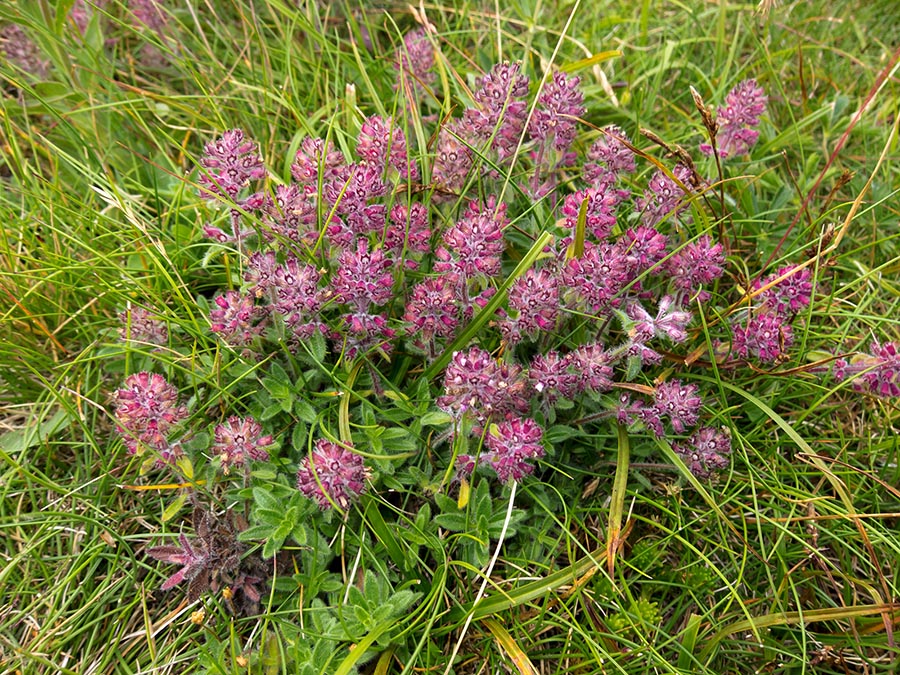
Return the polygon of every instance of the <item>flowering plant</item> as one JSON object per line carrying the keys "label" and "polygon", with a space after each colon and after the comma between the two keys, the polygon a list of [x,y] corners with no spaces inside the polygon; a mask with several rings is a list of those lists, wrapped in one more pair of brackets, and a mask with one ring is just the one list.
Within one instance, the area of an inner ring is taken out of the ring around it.
{"label": "flowering plant", "polygon": [[[194,512],[195,539],[180,533],[179,545],[150,548],[151,557],[183,566],[162,585],[167,590],[186,580],[192,589],[227,584],[232,607],[255,611],[263,593],[279,594],[278,576],[292,571],[308,591],[339,604],[331,563],[347,532],[369,527],[392,569],[364,579],[381,593],[407,582],[411,556],[449,532],[471,534],[460,553],[474,567],[490,564],[490,540],[515,537],[524,514],[513,508],[516,485],[552,481],[562,465],[591,465],[603,445],[591,440],[609,434],[619,438],[607,546],[611,566],[621,545],[621,518],[632,447],[701,489],[729,470],[734,437],[728,417],[705,401],[710,390],[701,370],[776,367],[785,362],[816,291],[809,263],[788,264],[742,283],[705,211],[712,168],[750,153],[758,140],[768,100],[758,82],[748,79],[731,90],[715,118],[704,118],[709,138],[698,151],[712,158],[699,168],[686,154],[658,159],[635,146],[634,135],[614,124],[588,132],[579,78],[554,71],[531,83],[520,63],[499,63],[480,77],[462,114],[436,122],[431,146],[407,126],[423,90],[433,83],[431,46],[424,33],[409,34],[395,59],[401,113],[357,118],[353,154],[338,149],[332,138],[303,138],[282,177],[269,168],[255,139],[236,128],[207,143],[193,179],[210,220],[202,226],[209,266],[223,259],[224,283],[204,305],[214,354],[203,365],[230,380],[227,400],[181,402],[175,383],[147,370],[130,376],[115,395],[117,428],[129,453],[148,456],[145,468],[178,471],[211,505]],[[894,344],[874,345],[873,356],[836,362],[835,376],[879,395],[897,395]],[[180,340],[146,308],[123,313],[123,337],[136,345],[171,346]],[[358,617],[328,638],[355,641],[378,624],[375,604],[356,593]],[[404,590],[403,601],[385,605],[384,617],[395,619],[421,598]],[[216,515],[216,504],[243,505],[247,521]],[[404,513],[389,525],[382,511]]]}

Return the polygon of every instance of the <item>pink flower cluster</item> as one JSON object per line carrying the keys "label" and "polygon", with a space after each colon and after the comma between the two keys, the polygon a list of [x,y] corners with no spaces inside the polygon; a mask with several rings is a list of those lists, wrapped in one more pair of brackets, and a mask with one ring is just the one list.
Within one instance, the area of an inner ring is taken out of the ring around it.
{"label": "pink flower cluster", "polygon": [[833,376],[839,381],[851,380],[854,390],[884,398],[900,396],[900,345],[895,342],[881,343],[874,339],[867,354],[862,354],[850,360],[838,359],[833,366]]}
{"label": "pink flower cluster", "polygon": [[173,462],[183,454],[180,443],[168,441],[173,433],[187,419],[187,408],[179,402],[178,391],[160,375],[143,371],[127,377],[124,386],[115,392],[117,430],[130,454],[143,455],[147,450],[156,455],[158,467]]}
{"label": "pink flower cluster", "polygon": [[[754,79],[747,79],[735,86],[726,97],[726,103],[717,110],[717,128],[716,141],[718,154],[723,159],[747,153],[758,140],[759,133],[756,129],[760,121],[760,116],[766,112],[767,97],[764,91]],[[700,151],[707,155],[712,155],[714,150],[712,144],[700,144]]]}
{"label": "pink flower cluster", "polygon": [[260,461],[269,459],[267,448],[273,444],[273,437],[269,435],[263,435],[261,425],[252,417],[242,418],[235,416],[230,416],[224,424],[220,424],[215,427],[212,453],[221,459],[221,465],[224,473],[228,474],[232,466],[244,466],[249,459]]}
{"label": "pink flower cluster", "polygon": [[352,500],[365,491],[369,473],[361,456],[338,444],[321,438],[316,443],[311,453],[302,460],[297,475],[297,488],[305,496],[314,501],[324,510],[336,506],[347,510]]}

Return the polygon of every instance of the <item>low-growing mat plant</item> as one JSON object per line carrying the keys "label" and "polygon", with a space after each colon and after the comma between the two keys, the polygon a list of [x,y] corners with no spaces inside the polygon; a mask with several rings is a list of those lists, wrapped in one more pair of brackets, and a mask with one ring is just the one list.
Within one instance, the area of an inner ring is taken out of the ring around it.
{"label": "low-growing mat plant", "polygon": [[2,114],[0,417],[0,665],[10,673],[797,673],[895,673],[900,500],[896,423],[900,380],[898,317],[898,20],[892,2],[855,8],[835,3],[431,3],[43,1],[0,7]]}

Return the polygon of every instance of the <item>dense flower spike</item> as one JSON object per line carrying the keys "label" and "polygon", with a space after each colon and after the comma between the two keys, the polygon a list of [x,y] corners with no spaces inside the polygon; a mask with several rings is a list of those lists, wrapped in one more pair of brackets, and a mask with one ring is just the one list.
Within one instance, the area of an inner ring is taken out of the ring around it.
{"label": "dense flower spike", "polygon": [[337,303],[351,305],[356,312],[366,312],[371,305],[379,306],[386,304],[392,297],[393,276],[391,270],[393,263],[381,249],[368,250],[368,244],[363,240],[358,240],[356,249],[345,251],[340,255],[339,263],[331,285]]}
{"label": "dense flower spike", "polygon": [[544,430],[531,418],[514,418],[508,421],[502,422],[488,432],[484,441],[489,451],[480,456],[480,463],[491,467],[496,473],[501,482],[518,481],[533,472],[534,468],[530,461],[544,457],[545,452],[541,442]]}
{"label": "dense flower spike", "polygon": [[529,134],[535,140],[547,144],[560,151],[567,151],[574,139],[577,121],[584,113],[583,95],[578,87],[581,79],[576,76],[569,77],[560,72],[555,72],[544,86],[538,98],[537,105],[529,125]]}
{"label": "dense flower spike", "polygon": [[[431,231],[429,227],[428,209],[423,203],[415,202],[408,206],[404,204],[396,204],[390,211],[390,223],[385,233],[384,240],[384,248],[399,259],[405,251],[408,254],[419,255],[430,252]],[[407,257],[405,261],[406,266],[411,269],[418,269],[418,263]]]}
{"label": "dense flower spike", "polygon": [[616,241],[616,245],[624,259],[628,277],[631,282],[643,274],[652,271],[667,255],[668,238],[653,227],[639,224],[637,227],[628,229],[621,238]]}
{"label": "dense flower spike", "polygon": [[583,256],[569,259],[562,271],[562,283],[568,290],[568,295],[575,298],[586,311],[595,314],[602,314],[619,304],[619,295],[629,281],[627,259],[616,246],[605,243],[596,246],[587,240],[584,245]]}
{"label": "dense flower spike", "polygon": [[295,181],[311,192],[316,192],[320,178],[326,182],[334,181],[340,173],[341,169],[346,164],[344,156],[335,149],[331,140],[326,143],[323,139],[307,137],[303,140],[291,166],[291,174]]}
{"label": "dense flower spike", "polygon": [[351,247],[355,239],[373,233],[383,233],[386,223],[386,205],[370,201],[386,196],[389,187],[381,180],[381,170],[369,165],[355,164],[340,168],[336,177],[324,186],[323,191],[329,209],[334,208],[340,218],[328,226],[327,233],[329,242],[339,250]]}
{"label": "dense flower spike", "polygon": [[227,344],[231,346],[246,346],[262,333],[264,326],[260,323],[263,313],[260,307],[255,306],[253,297],[249,295],[243,295],[236,291],[228,291],[223,295],[218,296],[213,300],[216,307],[210,311],[211,330],[215,333]]}
{"label": "dense flower spike", "polygon": [[353,312],[343,316],[338,330],[331,335],[334,342],[336,352],[343,352],[347,359],[353,360],[360,354],[366,354],[374,350],[379,351],[388,356],[393,348],[391,341],[396,335],[396,331],[388,327],[386,317],[382,315],[374,315],[363,312]]}
{"label": "dense flower spike", "polygon": [[442,239],[443,244],[435,253],[436,261],[434,267],[435,271],[449,274],[453,278],[464,283],[472,278],[493,276],[499,273],[504,246],[502,230],[506,224],[506,204],[496,207],[495,199],[491,197],[483,207],[476,202],[471,202],[463,218],[446,231]]}
{"label": "dense flower spike", "polygon": [[569,371],[572,360],[571,355],[561,356],[555,349],[543,354],[538,354],[533,357],[528,373],[530,385],[541,397],[548,406],[552,406],[561,397],[565,399],[571,398],[577,391],[580,379],[578,374]]}
{"label": "dense flower spike", "polygon": [[287,243],[304,241],[310,245],[314,245],[318,237],[316,227],[317,211],[315,203],[311,197],[297,185],[278,185],[275,190],[274,199],[266,197],[262,207],[263,233],[267,240],[271,242]]}
{"label": "dense flower spike", "polygon": [[[720,107],[717,112],[717,147],[720,157],[726,158],[747,153],[758,140],[759,132],[754,128],[759,125],[760,117],[766,110],[767,97],[764,91],[753,78],[740,83],[731,90],[727,96],[725,105]],[[714,148],[709,144],[701,144],[700,149],[704,154],[711,155]]]}
{"label": "dense flower spike", "polygon": [[528,93],[528,79],[519,74],[520,67],[518,63],[502,63],[495,66],[478,81],[479,89],[472,95],[479,107],[466,110],[465,121],[474,138],[484,141],[491,139],[491,148],[497,152],[500,161],[512,156],[515,152],[523,131],[527,114],[527,106],[524,100]]}
{"label": "dense flower spike", "polygon": [[266,171],[256,143],[251,140],[245,140],[244,132],[238,128],[226,132],[218,139],[206,144],[205,153],[199,162],[202,168],[198,180],[202,187],[201,194],[206,198],[211,199],[218,195],[227,196],[232,199],[252,181],[264,178]]}
{"label": "dense flower spike", "polygon": [[882,397],[895,397],[900,396],[900,345],[894,342],[887,342],[883,344],[875,340],[871,343],[870,354],[861,355],[849,361],[842,359],[835,361],[833,368],[833,376],[840,381],[852,379],[854,390]]}
{"label": "dense flower spike", "polygon": [[115,395],[117,406],[115,415],[117,423],[117,430],[130,454],[141,454],[148,449],[159,454],[159,464],[170,463],[183,454],[178,443],[170,444],[168,440],[175,428],[187,418],[187,408],[179,403],[177,389],[171,385],[160,375],[144,371],[130,376],[125,380],[124,387],[118,390]]}
{"label": "dense flower spike", "polygon": [[454,333],[459,321],[459,309],[455,301],[454,285],[444,276],[427,279],[414,287],[406,307],[404,318],[409,323],[408,334],[421,336],[420,349],[432,342],[436,338],[448,337]]}
{"label": "dense flower spike", "polygon": [[643,224],[653,226],[657,224],[672,212],[677,213],[683,207],[682,200],[686,193],[682,186],[688,186],[691,176],[690,169],[681,164],[677,164],[672,171],[673,178],[661,170],[657,170],[651,178],[643,197],[636,201],[636,208],[641,214]]}
{"label": "dense flower spike", "polygon": [[317,503],[321,509],[332,508],[336,505],[342,509],[347,509],[353,500],[365,491],[369,472],[364,463],[363,457],[336,443],[323,439],[319,439],[309,455],[303,458],[297,473],[297,488],[303,495]]}
{"label": "dense flower spike", "polygon": [[413,96],[424,88],[431,85],[435,79],[435,75],[432,71],[434,64],[434,50],[424,29],[418,28],[404,35],[403,46],[398,49],[395,58],[395,66],[398,70],[397,87],[401,88],[405,84],[412,87],[410,92]]}
{"label": "dense flower spike", "polygon": [[789,276],[757,296],[757,302],[779,315],[790,318],[810,304],[813,287],[811,280],[812,274],[809,268],[798,269],[794,266],[787,266],[778,269],[775,274],[754,283],[754,291],[762,288],[785,275]]}
{"label": "dense flower spike", "polygon": [[588,162],[584,164],[583,173],[584,180],[589,184],[596,187],[609,185],[615,182],[620,173],[633,173],[636,169],[634,154],[625,144],[629,138],[619,126],[611,125],[601,129],[601,136],[593,144],[587,154]]}
{"label": "dense flower spike", "polygon": [[552,331],[560,314],[559,287],[559,278],[545,269],[536,270],[530,267],[526,273],[515,280],[508,293],[509,308],[517,312],[516,317],[501,323],[500,327],[507,339],[516,342],[523,336],[534,337],[541,331]]}
{"label": "dense flower spike", "polygon": [[459,422],[466,413],[471,413],[480,423],[493,415],[495,419],[511,414],[520,414],[528,409],[528,382],[520,366],[495,361],[487,352],[474,346],[466,352],[455,352],[445,372],[444,381],[444,395],[437,399],[437,405]]}
{"label": "dense flower spike", "polygon": [[301,262],[290,256],[283,265],[276,267],[272,273],[266,261],[257,260],[262,270],[256,273],[260,275],[271,273],[271,292],[274,300],[272,308],[283,317],[285,323],[297,338],[305,338],[324,328],[318,318],[318,314],[323,303],[323,293],[318,287],[321,275],[315,267]]}
{"label": "dense flower spike", "polygon": [[724,430],[720,430],[709,427],[702,427],[695,432],[686,443],[673,443],[672,448],[681,458],[693,474],[699,478],[709,478],[714,471],[725,469],[728,465],[727,457],[731,451],[731,442],[730,435]]}
{"label": "dense flower spike", "polygon": [[477,134],[459,121],[455,121],[445,125],[439,132],[435,158],[432,170],[432,178],[436,186],[442,190],[450,192],[456,192],[462,189],[473,164],[473,154],[465,139],[470,138]]}
{"label": "dense flower spike", "polygon": [[704,235],[694,242],[690,242],[664,262],[664,268],[671,278],[673,286],[683,295],[683,299],[696,299],[702,302],[711,297],[707,291],[702,290],[702,286],[711,283],[723,274],[725,261],[723,247],[720,243],[712,244],[710,236]]}
{"label": "dense flower spike", "polygon": [[578,388],[582,391],[591,391],[604,392],[612,388],[612,382],[613,370],[610,364],[611,360],[609,352],[605,350],[603,345],[598,343],[591,343],[580,346],[570,354],[571,364],[578,375]]}
{"label": "dense flower spike", "polygon": [[745,326],[739,325],[732,326],[732,353],[741,358],[752,357],[764,362],[774,362],[780,359],[788,348],[793,344],[793,330],[785,318],[776,314],[768,312],[751,316]]}
{"label": "dense flower spike", "polygon": [[262,429],[259,423],[252,417],[242,418],[235,416],[230,416],[225,424],[220,424],[215,427],[212,453],[221,458],[221,463],[224,473],[228,474],[232,466],[244,466],[249,459],[261,461],[268,459],[268,452],[266,448],[273,444],[273,437],[269,435],[262,435]]}
{"label": "dense flower spike", "polygon": [[700,408],[702,401],[697,393],[699,388],[694,384],[686,384],[676,379],[658,384],[655,394],[654,407],[660,416],[668,417],[673,430],[678,434],[682,434],[695,425],[699,419]]}
{"label": "dense flower spike", "polygon": [[566,196],[561,210],[565,218],[565,227],[574,234],[582,208],[584,209],[586,231],[592,234],[599,242],[607,239],[616,223],[615,208],[618,200],[614,193],[600,188],[590,188]]}
{"label": "dense flower spike", "polygon": [[121,325],[119,332],[120,336],[123,341],[139,344],[166,345],[169,340],[168,326],[143,307],[134,306],[118,314]]}
{"label": "dense flower spike", "polygon": [[419,178],[418,168],[408,155],[405,135],[401,129],[393,125],[391,118],[383,119],[379,116],[368,117],[363,123],[358,138],[356,150],[362,162],[383,171],[388,166],[394,168],[404,180],[415,181]]}
{"label": "dense flower spike", "polygon": [[24,71],[42,79],[46,78],[50,69],[50,60],[45,58],[40,48],[26,33],[20,25],[14,23],[10,23],[0,27],[0,54],[8,61]]}

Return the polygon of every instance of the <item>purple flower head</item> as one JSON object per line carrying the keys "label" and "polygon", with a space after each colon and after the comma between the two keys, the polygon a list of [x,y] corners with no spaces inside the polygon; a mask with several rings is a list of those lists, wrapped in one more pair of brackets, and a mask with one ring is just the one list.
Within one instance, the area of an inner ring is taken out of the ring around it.
{"label": "purple flower head", "polygon": [[596,245],[586,240],[583,254],[580,258],[576,257],[567,260],[562,271],[562,284],[586,311],[597,314],[606,312],[620,303],[619,296],[629,281],[627,260],[618,247],[607,243]]}
{"label": "purple flower head", "polygon": [[672,171],[674,178],[670,178],[663,170],[657,170],[651,178],[643,197],[636,201],[636,208],[641,214],[642,221],[644,225],[654,226],[671,213],[680,211],[682,207],[682,200],[686,193],[682,185],[688,186],[691,176],[691,172],[687,167],[681,164],[677,164]]}
{"label": "purple flower head", "polygon": [[371,116],[363,122],[358,138],[356,150],[363,164],[375,167],[381,171],[388,166],[393,167],[403,179],[415,182],[419,177],[418,168],[408,155],[405,135],[402,129],[392,125],[392,118],[383,119],[379,116]]}
{"label": "purple flower head", "polygon": [[158,35],[162,35],[165,28],[168,22],[168,18],[163,9],[163,4],[161,0],[129,0],[128,7],[134,18],[140,25],[144,25]]}
{"label": "purple flower head", "polygon": [[210,311],[211,330],[215,333],[227,344],[231,346],[247,346],[258,336],[262,334],[264,326],[260,321],[263,317],[263,309],[254,305],[254,297],[248,294],[244,295],[236,291],[228,291],[223,295],[218,296],[213,300],[216,307]]}
{"label": "purple flower head", "polygon": [[857,391],[884,398],[900,396],[900,345],[894,342],[887,342],[882,344],[875,340],[871,343],[870,354],[862,355],[848,362],[842,358],[834,362],[833,375],[837,380],[853,379],[853,388]]}
{"label": "purple flower head", "polygon": [[457,120],[444,125],[438,133],[436,152],[432,172],[432,178],[436,187],[449,192],[456,192],[462,189],[473,164],[473,154],[465,139],[471,141],[478,136],[476,132],[470,129],[461,121]]}
{"label": "purple flower head", "polygon": [[522,133],[527,115],[527,106],[524,100],[528,93],[528,81],[526,77],[519,74],[520,67],[518,63],[502,63],[495,66],[478,81],[479,89],[472,95],[479,107],[465,111],[467,122],[475,136],[483,140],[493,137],[491,146],[498,154],[501,161],[513,155]]}
{"label": "purple flower head", "polygon": [[445,372],[444,379],[444,395],[437,399],[437,406],[459,421],[467,413],[471,413],[478,421],[483,422],[491,415],[501,418],[509,414],[520,413],[528,409],[528,382],[519,366],[496,362],[486,351],[474,346],[466,352],[455,352]]}
{"label": "purple flower head", "polygon": [[[430,252],[431,231],[429,226],[428,209],[423,203],[415,202],[408,206],[401,204],[397,204],[390,210],[390,223],[386,230],[384,238],[384,247],[399,259],[403,253],[422,254]],[[418,264],[414,261],[408,259],[404,262],[410,269],[417,269]]]}
{"label": "purple flower head", "polygon": [[722,245],[718,243],[713,245],[709,236],[705,235],[694,241],[689,243],[663,263],[664,268],[670,277],[673,285],[678,291],[689,297],[696,296],[701,302],[709,299],[709,292],[700,289],[703,285],[711,283],[724,273],[725,256]]}
{"label": "purple flower head", "polygon": [[278,267],[275,253],[271,251],[265,252],[255,252],[248,257],[243,277],[249,289],[256,298],[270,297],[274,299],[274,293],[269,292],[274,288],[276,271]]}
{"label": "purple flower head", "polygon": [[657,385],[653,407],[658,415],[668,417],[674,431],[679,434],[683,434],[698,422],[702,399],[697,395],[698,389],[697,385],[691,384],[686,384],[679,380],[675,379]]}
{"label": "purple flower head", "polygon": [[442,245],[435,253],[437,259],[433,267],[436,272],[447,273],[464,282],[469,279],[480,277],[489,277],[499,274],[501,267],[501,257],[504,247],[502,231],[506,224],[506,204],[496,207],[496,201],[492,196],[483,207],[476,202],[471,202],[463,218],[445,232],[442,241]]}
{"label": "purple flower head", "polygon": [[366,312],[371,305],[385,305],[392,297],[393,276],[391,272],[393,263],[380,248],[369,251],[367,242],[361,239],[357,243],[356,250],[346,250],[340,256],[338,266],[332,281],[332,288],[336,302],[349,305],[357,312]]}
{"label": "purple flower head", "polygon": [[576,76],[568,77],[563,73],[557,71],[546,83],[539,96],[536,107],[529,126],[529,133],[532,138],[541,143],[552,144],[555,149],[565,152],[574,140],[578,118],[584,114],[583,95],[579,88],[580,79]]}
{"label": "purple flower head", "polygon": [[434,65],[434,50],[423,28],[418,28],[407,33],[404,37],[403,46],[398,49],[395,56],[395,67],[398,71],[397,82],[397,88],[402,87],[405,81],[412,81],[413,91],[411,93],[415,96],[417,90],[431,85],[435,78],[435,74],[431,71]]}
{"label": "purple flower head", "polygon": [[235,416],[230,416],[225,424],[220,424],[215,427],[214,442],[212,449],[213,454],[221,457],[222,469],[226,475],[232,466],[242,466],[250,459],[261,461],[268,459],[267,447],[273,445],[273,438],[270,434],[263,436],[260,424],[252,417],[242,418]]}
{"label": "purple flower head", "polygon": [[812,275],[809,268],[798,269],[794,266],[786,266],[778,269],[775,274],[754,283],[754,291],[766,286],[784,275],[791,275],[760,294],[757,298],[758,303],[775,313],[788,318],[792,317],[810,304],[813,287],[811,280]]}
{"label": "purple flower head", "polygon": [[50,60],[45,58],[39,46],[30,38],[20,24],[8,23],[0,28],[0,53],[8,62],[41,79],[46,79],[50,69]]}
{"label": "purple flower head", "polygon": [[533,472],[534,468],[530,461],[544,457],[545,452],[541,443],[543,430],[532,418],[514,418],[492,426],[485,440],[488,450],[480,456],[480,463],[493,469],[501,482],[518,481]]}
{"label": "purple flower head", "polygon": [[[760,116],[766,112],[767,97],[764,91],[753,78],[740,83],[731,90],[727,96],[725,105],[720,107],[717,112],[717,123],[718,129],[716,138],[720,157],[725,158],[746,154],[757,141],[760,133],[754,129],[759,124]],[[714,150],[710,144],[701,144],[700,151],[710,156]]]}
{"label": "purple flower head", "polygon": [[672,297],[667,295],[660,300],[656,317],[652,317],[641,304],[636,302],[629,305],[627,312],[628,316],[636,323],[633,329],[635,341],[644,343],[656,337],[664,337],[674,342],[684,342],[688,336],[686,329],[693,315],[688,311],[682,310],[674,301]]}
{"label": "purple flower head", "polygon": [[320,177],[326,182],[335,179],[346,164],[344,156],[340,152],[336,151],[332,142],[326,143],[323,139],[307,137],[303,140],[291,166],[291,173],[293,178],[304,187],[312,191],[316,189]]}
{"label": "purple flower head", "polygon": [[630,228],[615,242],[624,258],[629,279],[633,280],[642,274],[651,270],[667,256],[667,237],[653,227],[645,225],[639,225],[634,228]]}
{"label": "purple flower head", "polygon": [[388,327],[386,317],[381,315],[372,315],[365,312],[357,312],[344,315],[339,330],[331,335],[334,342],[336,351],[343,351],[347,359],[352,360],[361,354],[366,354],[374,350],[389,354],[392,350],[391,342],[396,336],[396,331]]}
{"label": "purple flower head", "polygon": [[570,354],[570,364],[578,376],[577,388],[581,391],[591,391],[602,392],[610,390],[613,384],[612,380],[613,372],[610,354],[605,350],[603,345],[598,343],[589,343],[579,347]]}
{"label": "purple flower head", "polygon": [[435,338],[448,337],[454,333],[459,321],[459,309],[457,305],[453,284],[444,276],[433,278],[429,278],[415,286],[406,307],[404,318],[410,325],[407,332],[411,335],[420,335],[423,344],[432,342]]}
{"label": "purple flower head", "polygon": [[588,184],[596,187],[609,185],[615,182],[619,173],[633,173],[636,169],[634,154],[625,144],[629,138],[619,126],[611,125],[601,129],[601,135],[593,144],[587,154],[588,162],[584,164],[583,175],[584,179]]}
{"label": "purple flower head", "polygon": [[303,495],[317,503],[322,510],[336,506],[346,510],[352,501],[366,489],[366,482],[370,474],[364,463],[363,457],[342,446],[324,439],[319,439],[309,455],[303,458],[297,473],[297,488]]}
{"label": "purple flower head", "polygon": [[585,217],[585,231],[592,233],[597,240],[602,241],[608,238],[616,222],[615,210],[617,199],[615,193],[604,189],[591,188],[566,195],[561,211],[565,218],[565,227],[574,234],[576,230],[579,215],[586,200]]}
{"label": "purple flower head", "polygon": [[198,180],[202,187],[201,194],[204,198],[214,199],[216,195],[226,196],[234,200],[240,191],[249,185],[251,181],[265,178],[266,172],[262,158],[259,154],[257,144],[251,140],[245,140],[244,132],[238,128],[224,132],[222,137],[205,145],[205,153],[199,162],[203,169]]}
{"label": "purple flower head", "polygon": [[122,325],[119,332],[122,341],[158,345],[164,345],[168,343],[169,335],[167,325],[142,307],[133,306],[117,315]]}
{"label": "purple flower head", "polygon": [[548,406],[552,406],[560,398],[569,399],[577,392],[580,379],[578,374],[571,372],[569,367],[572,362],[571,355],[562,356],[556,351],[551,350],[544,354],[536,354],[532,360],[528,373],[530,385]]}
{"label": "purple flower head", "polygon": [[267,198],[261,210],[264,225],[263,232],[268,241],[306,242],[313,244],[319,236],[316,227],[317,211],[314,199],[297,185],[280,185],[276,187],[274,199]]}
{"label": "purple flower head", "polygon": [[384,203],[368,203],[386,195],[389,187],[381,180],[381,172],[372,166],[355,164],[341,169],[338,176],[324,187],[323,191],[329,208],[335,208],[337,214],[342,217],[327,228],[328,242],[341,249],[351,246],[355,238],[375,232],[381,234],[385,228],[387,212]]}
{"label": "purple flower head", "polygon": [[690,471],[699,478],[708,478],[713,472],[727,468],[728,464],[727,456],[731,453],[731,441],[730,436],[725,429],[720,430],[709,427],[701,427],[688,440],[686,444],[678,443],[673,443],[672,448],[685,463]]}
{"label": "purple flower head", "polygon": [[141,372],[127,377],[123,387],[115,392],[117,430],[130,454],[142,454],[148,448],[162,456],[158,464],[171,463],[182,454],[179,444],[169,445],[168,438],[175,428],[187,418],[187,408],[179,403],[177,389],[157,373]]}
{"label": "purple flower head", "polygon": [[517,312],[516,318],[503,322],[511,324],[507,329],[515,336],[527,335],[534,338],[540,331],[552,331],[555,327],[560,312],[559,289],[559,278],[545,269],[536,270],[530,267],[526,273],[515,280],[508,292],[509,307]]}
{"label": "purple flower head", "polygon": [[291,328],[296,337],[304,338],[321,329],[321,323],[316,319],[323,302],[323,292],[317,287],[321,276],[317,269],[311,265],[302,263],[294,257],[289,257],[284,264],[275,268],[271,285],[271,291],[274,297],[272,308],[284,317],[285,324]]}
{"label": "purple flower head", "polygon": [[790,325],[784,317],[768,312],[751,316],[745,326],[737,325],[732,326],[732,353],[741,358],[753,357],[763,362],[774,362],[783,357],[786,351],[793,343],[793,333]]}

